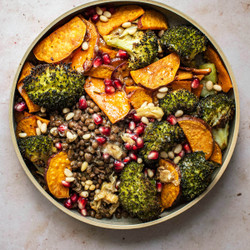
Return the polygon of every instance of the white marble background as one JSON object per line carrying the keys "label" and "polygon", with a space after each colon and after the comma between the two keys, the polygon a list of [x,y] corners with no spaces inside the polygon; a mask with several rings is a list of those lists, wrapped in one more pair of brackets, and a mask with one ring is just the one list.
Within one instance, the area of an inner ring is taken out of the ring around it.
{"label": "white marble background", "polygon": [[[169,221],[150,228],[133,231],[118,231],[106,230],[83,224],[64,214],[56,208],[40,194],[26,176],[20,165],[16,156],[11,142],[8,121],[8,111],[10,91],[15,72],[21,59],[29,45],[40,32],[52,21],[60,15],[72,8],[86,2],[78,0],[65,1],[55,0],[0,0],[0,55],[1,63],[0,86],[0,136],[1,140],[0,149],[0,198],[1,202],[0,209],[1,213],[0,228],[0,249],[160,249],[250,249],[250,199],[249,195],[250,183],[249,149],[250,125],[249,119],[250,93],[249,73],[250,65],[250,0],[197,0],[161,1],[187,14],[200,24],[212,35],[223,50],[232,66],[239,87],[241,110],[241,119],[240,132],[236,149],[228,168],[219,182],[211,192],[198,204],[183,214]],[[237,196],[240,192],[242,196]]]}

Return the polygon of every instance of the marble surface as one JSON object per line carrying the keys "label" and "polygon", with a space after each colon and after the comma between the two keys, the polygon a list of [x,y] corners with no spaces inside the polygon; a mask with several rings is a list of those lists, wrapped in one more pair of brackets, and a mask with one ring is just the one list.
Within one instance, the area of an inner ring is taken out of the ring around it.
{"label": "marble surface", "polygon": [[249,107],[250,103],[249,93],[250,89],[248,73],[250,66],[249,60],[250,56],[250,0],[209,0],[177,1],[171,0],[163,2],[187,14],[200,24],[212,35],[223,50],[231,64],[239,89],[241,109],[241,118],[240,131],[236,149],[228,168],[219,182],[211,192],[200,202],[188,211],[172,220],[150,228],[130,231],[121,231],[105,230],[84,224],[64,214],[55,207],[40,194],[29,180],[22,169],[15,154],[10,137],[8,118],[8,113],[10,90],[15,72],[21,59],[29,45],[40,32],[53,20],[68,10],[88,1],[73,0],[69,1],[50,0],[12,0],[6,1],[0,0],[0,56],[1,60],[0,89],[0,136],[1,140],[0,149],[0,190],[1,210],[0,231],[0,249],[127,249],[249,249],[250,239],[250,199],[249,195],[250,185],[249,155],[250,119]]}

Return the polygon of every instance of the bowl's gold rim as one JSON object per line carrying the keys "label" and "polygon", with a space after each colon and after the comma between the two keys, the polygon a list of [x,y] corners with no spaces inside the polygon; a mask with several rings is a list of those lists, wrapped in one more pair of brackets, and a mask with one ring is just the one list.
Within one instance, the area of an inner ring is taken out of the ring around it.
{"label": "bowl's gold rim", "polygon": [[[78,220],[94,226],[110,229],[137,229],[155,225],[168,220],[182,213],[190,208],[203,198],[215,185],[221,177],[228,165],[233,153],[237,140],[239,130],[240,114],[239,95],[238,90],[232,70],[229,63],[221,49],[212,37],[197,23],[185,14],[178,10],[165,4],[149,0],[145,0],[141,3],[146,3],[169,10],[187,20],[198,28],[207,36],[219,53],[225,63],[233,84],[234,94],[236,106],[234,130],[230,146],[229,147],[228,152],[222,166],[214,179],[205,192],[195,199],[176,211],[170,214],[156,220],[144,223],[128,225],[114,225],[88,219],[88,217],[84,217],[79,214],[67,209],[60,203],[50,196],[39,184],[29,170],[24,161],[19,151],[15,135],[13,113],[14,96],[16,87],[17,79],[24,63],[31,50],[41,37],[52,27],[61,20],[71,14],[81,10],[82,9],[98,4],[109,3],[119,3],[119,1],[111,0],[102,0],[100,1],[96,1],[78,6],[65,13],[56,19],[42,31],[32,43],[27,50],[20,63],[14,78],[11,91],[9,111],[9,118],[11,137],[17,156],[25,172],[31,181],[35,186],[48,200],[65,213],[73,217]],[[140,5],[140,1],[132,0],[128,0],[127,3],[139,3]]]}

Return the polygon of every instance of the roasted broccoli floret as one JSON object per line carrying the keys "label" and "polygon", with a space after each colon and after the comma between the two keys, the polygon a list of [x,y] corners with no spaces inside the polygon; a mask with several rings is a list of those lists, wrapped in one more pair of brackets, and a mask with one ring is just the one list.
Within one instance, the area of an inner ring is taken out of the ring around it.
{"label": "roasted broccoli floret", "polygon": [[38,136],[31,136],[23,138],[19,138],[18,141],[18,145],[21,153],[24,158],[30,161],[36,166],[46,165],[47,163],[48,158],[53,154],[54,147],[53,146],[53,140],[47,136],[40,135]]}
{"label": "roasted broccoli floret", "polygon": [[197,113],[200,118],[201,118],[212,127],[223,127],[232,119],[234,115],[235,107],[234,100],[229,98],[226,94],[222,93],[215,95],[211,95],[206,97],[200,101],[197,107]]}
{"label": "roasted broccoli floret", "polygon": [[181,58],[182,63],[187,64],[188,64],[193,60],[196,55],[206,50],[206,46],[207,40],[206,38],[201,32],[194,28],[190,26],[176,26],[166,30],[161,39],[161,43],[162,47],[167,49],[167,50],[171,52],[175,52],[179,54]]}
{"label": "roasted broccoli floret", "polygon": [[183,89],[179,89],[168,93],[163,99],[160,99],[159,104],[160,106],[163,110],[166,116],[167,115],[173,114],[178,110],[183,110],[185,114],[189,114],[193,111],[194,111],[197,105],[199,100],[198,99],[194,94],[187,90]]}
{"label": "roasted broccoli floret", "polygon": [[157,122],[151,123],[146,127],[145,132],[143,136],[144,144],[144,146],[140,152],[140,154],[146,164],[150,164],[155,162],[158,160],[156,159],[149,159],[148,157],[151,151],[156,151],[160,153],[160,151],[168,151],[172,146],[173,148],[174,143],[180,143],[185,137],[183,132],[179,126],[177,125],[174,126],[165,121],[160,121],[162,122]]}
{"label": "roasted broccoli floret", "polygon": [[28,95],[31,100],[36,104],[50,110],[60,110],[66,107],[70,107],[76,103],[79,98],[83,93],[84,89],[84,76],[71,69],[69,65],[63,64],[56,65],[50,64],[44,64],[36,66],[32,69],[31,74],[24,79],[24,88]]}
{"label": "roasted broccoli floret", "polygon": [[182,195],[185,200],[189,201],[195,198],[203,192],[207,188],[211,181],[211,176],[215,168],[215,164],[209,161],[206,161],[204,152],[196,152],[188,154],[180,161],[178,165],[180,169],[181,175],[181,185]]}
{"label": "roasted broccoli floret", "polygon": [[106,41],[107,45],[118,48],[124,50],[128,52],[130,56],[129,61],[129,68],[133,70],[134,70],[145,67],[152,63],[153,63],[157,56],[158,52],[158,46],[157,37],[153,31],[149,30],[145,31],[147,32],[140,31],[136,32],[133,36],[129,35],[123,36],[125,37],[120,37],[117,35],[112,34],[110,35],[104,36],[104,40]]}
{"label": "roasted broccoli floret", "polygon": [[157,195],[156,183],[155,180],[146,178],[142,171],[144,166],[135,162],[131,162],[124,168],[121,174],[119,189],[119,200],[124,209],[132,215],[137,217],[143,221],[147,221],[157,219],[161,212],[160,201]]}

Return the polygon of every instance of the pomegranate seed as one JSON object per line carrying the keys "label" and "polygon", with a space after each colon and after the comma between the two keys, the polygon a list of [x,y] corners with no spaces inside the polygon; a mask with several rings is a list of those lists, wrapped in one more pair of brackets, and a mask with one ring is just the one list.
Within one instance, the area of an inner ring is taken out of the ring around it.
{"label": "pomegranate seed", "polygon": [[132,134],[132,131],[130,129],[126,129],[125,132],[129,134]]}
{"label": "pomegranate seed", "polygon": [[27,110],[27,106],[25,102],[23,100],[22,102],[15,104],[14,109],[19,112],[21,112],[25,110],[26,108]]}
{"label": "pomegranate seed", "polygon": [[103,119],[100,115],[96,114],[93,114],[92,118],[93,118],[95,124],[98,125],[102,124],[103,120]]}
{"label": "pomegranate seed", "polygon": [[110,79],[104,79],[104,84],[107,86],[113,86],[113,81]]}
{"label": "pomegranate seed", "polygon": [[133,134],[130,136],[131,138],[132,139],[135,141],[137,141],[138,137],[136,134]]}
{"label": "pomegranate seed", "polygon": [[187,143],[183,145],[183,147],[186,153],[191,153],[191,149],[188,143]]}
{"label": "pomegranate seed", "polygon": [[64,180],[61,182],[63,186],[68,188],[72,185],[70,183]]}
{"label": "pomegranate seed", "polygon": [[149,122],[154,122],[156,120],[153,118],[149,118]]}
{"label": "pomegranate seed", "polygon": [[61,124],[63,125],[61,125],[57,128],[59,133],[64,133],[67,128],[67,125]]}
{"label": "pomegranate seed", "polygon": [[70,200],[71,198],[72,203],[76,203],[78,200],[78,195],[75,193],[71,195]]}
{"label": "pomegranate seed", "polygon": [[109,10],[108,11],[112,14],[116,13],[115,12],[115,7],[111,7],[107,9]]}
{"label": "pomegranate seed", "polygon": [[158,159],[159,155],[160,154],[156,151],[151,151],[148,155],[148,159],[150,160],[154,160]]}
{"label": "pomegranate seed", "polygon": [[122,170],[124,167],[124,163],[120,161],[117,161],[117,159],[114,163],[114,168],[116,172],[118,172],[122,171]]}
{"label": "pomegranate seed", "polygon": [[95,8],[91,7],[89,8],[87,8],[84,13],[87,17],[88,17],[92,16],[96,14]]}
{"label": "pomegranate seed", "polygon": [[195,89],[199,87],[200,83],[200,80],[197,78],[196,78],[192,81],[191,86],[191,88]]}
{"label": "pomegranate seed", "polygon": [[132,149],[132,145],[128,144],[130,143],[125,143],[125,147],[127,150],[131,150]]}
{"label": "pomegranate seed", "polygon": [[97,56],[93,61],[93,67],[96,68],[102,65],[103,63],[103,59],[101,57]]}
{"label": "pomegranate seed", "polygon": [[64,206],[68,209],[72,209],[73,205],[72,206],[72,202],[70,198],[69,198],[64,202]]}
{"label": "pomegranate seed", "polygon": [[131,152],[129,155],[129,157],[132,159],[130,160],[137,161],[137,157],[138,159],[137,155]]}
{"label": "pomegranate seed", "polygon": [[84,208],[80,210],[81,215],[85,217],[86,215],[87,217],[87,210]]}
{"label": "pomegranate seed", "polygon": [[143,148],[144,144],[144,142],[142,138],[140,137],[138,137],[136,141],[136,146],[137,144],[138,149]]}
{"label": "pomegranate seed", "polygon": [[133,114],[132,118],[134,120],[132,121],[139,122],[141,121],[141,117],[136,114]]}
{"label": "pomegranate seed", "polygon": [[122,89],[122,85],[123,86],[121,81],[119,79],[115,79],[113,82],[114,86],[118,89],[120,89],[118,90]]}
{"label": "pomegranate seed", "polygon": [[184,157],[185,153],[185,151],[183,150],[177,155],[180,156],[182,159]]}
{"label": "pomegranate seed", "polygon": [[110,64],[111,61],[110,58],[109,54],[105,53],[102,55],[103,63],[106,64]]}
{"label": "pomegranate seed", "polygon": [[62,150],[62,144],[59,142],[58,141],[55,145],[55,146],[58,150]]}
{"label": "pomegranate seed", "polygon": [[148,125],[142,122],[141,122],[137,124],[139,125],[137,126],[142,126],[144,128]]}
{"label": "pomegranate seed", "polygon": [[144,130],[144,127],[143,126],[139,126],[137,127],[136,127],[134,131],[136,135],[140,135],[143,134]]}
{"label": "pomegranate seed", "polygon": [[129,128],[130,130],[134,130],[136,125],[135,126],[135,122],[134,121],[130,121],[129,124]]}
{"label": "pomegranate seed", "polygon": [[166,120],[172,125],[175,125],[177,122],[177,120],[175,116],[173,115],[169,115]]}
{"label": "pomegranate seed", "polygon": [[118,189],[121,182],[120,180],[116,182],[115,187],[117,189]]}
{"label": "pomegranate seed", "polygon": [[80,209],[84,209],[86,205],[87,201],[85,198],[81,197],[79,197],[77,201],[78,205],[79,210]]}
{"label": "pomegranate seed", "polygon": [[136,151],[138,148],[136,145],[133,145],[132,148],[132,150]]}
{"label": "pomegranate seed", "polygon": [[98,14],[94,14],[91,18],[91,19],[95,24],[99,19],[99,15]]}
{"label": "pomegranate seed", "polygon": [[129,156],[128,156],[123,159],[123,163],[126,164],[130,162],[131,160]]}
{"label": "pomegranate seed", "polygon": [[146,177],[148,176],[148,172],[146,168],[144,171],[145,178]]}
{"label": "pomegranate seed", "polygon": [[111,129],[112,128],[108,127],[101,126],[99,129],[100,132],[104,135],[109,136],[111,131]]}
{"label": "pomegranate seed", "polygon": [[157,192],[161,192],[162,190],[162,183],[158,182],[156,184]]}
{"label": "pomegranate seed", "polygon": [[104,145],[102,144],[106,143],[107,139],[104,137],[96,137],[96,141],[97,141],[99,145]]}
{"label": "pomegranate seed", "polygon": [[105,160],[109,159],[110,155],[108,153],[104,153],[103,156],[104,160]]}
{"label": "pomegranate seed", "polygon": [[117,57],[119,57],[123,59],[127,59],[129,57],[127,52],[123,50],[119,50],[117,54]]}
{"label": "pomegranate seed", "polygon": [[112,86],[106,86],[105,89],[105,93],[109,94],[113,94],[115,92],[115,88]]}
{"label": "pomegranate seed", "polygon": [[79,109],[86,109],[87,107],[87,103],[85,97],[86,96],[81,96],[83,97],[80,97],[79,101],[78,105],[79,103]]}

